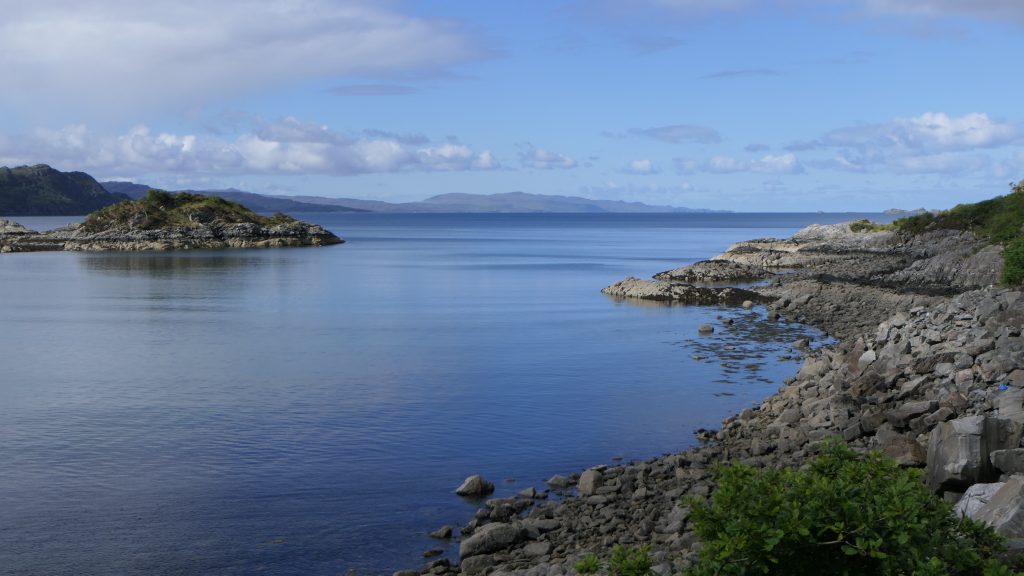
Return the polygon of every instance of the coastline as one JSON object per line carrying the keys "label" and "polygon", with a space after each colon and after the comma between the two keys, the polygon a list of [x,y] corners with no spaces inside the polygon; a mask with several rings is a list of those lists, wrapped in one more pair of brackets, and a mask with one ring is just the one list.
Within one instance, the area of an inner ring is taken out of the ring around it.
{"label": "coastline", "polygon": [[551,500],[529,488],[516,497],[487,500],[463,531],[459,566],[443,558],[402,576],[431,573],[560,575],[573,573],[573,564],[589,552],[605,557],[614,545],[652,545],[650,557],[658,574],[675,573],[692,564],[700,545],[687,523],[689,510],[679,502],[682,496],[708,497],[714,489],[711,465],[737,461],[756,466],[798,466],[814,454],[819,442],[839,436],[857,451],[880,450],[905,466],[924,467],[936,491],[953,500],[971,484],[995,478],[942,478],[949,459],[949,423],[970,418],[1004,422],[1013,430],[992,447],[1017,448],[1024,419],[1024,394],[1006,395],[1007,384],[1024,387],[1024,350],[1019,327],[1024,311],[1021,293],[993,287],[1001,265],[1001,252],[966,233],[943,232],[910,239],[888,232],[855,233],[845,224],[807,227],[787,240],[767,239],[736,243],[723,254],[691,266],[658,274],[653,282],[630,278],[604,290],[616,297],[754,306],[738,298],[690,299],[695,290],[680,287],[683,280],[714,284],[718,295],[723,283],[768,279],[766,284],[750,288],[766,302],[767,322],[783,319],[820,328],[838,341],[815,350],[803,348],[804,362],[798,373],[758,406],[725,418],[720,430],[703,433],[704,444],[679,453],[612,467],[599,466],[548,482],[564,499]]}

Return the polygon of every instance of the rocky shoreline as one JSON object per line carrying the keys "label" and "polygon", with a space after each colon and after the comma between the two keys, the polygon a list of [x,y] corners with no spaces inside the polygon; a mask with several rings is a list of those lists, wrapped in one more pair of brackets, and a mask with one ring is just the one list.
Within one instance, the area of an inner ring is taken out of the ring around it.
{"label": "rocky shoreline", "polygon": [[[627,279],[604,290],[615,297],[697,304],[765,305],[766,321],[798,322],[815,326],[838,338],[838,342],[814,350],[801,344],[805,359],[798,373],[762,404],[725,419],[719,431],[703,431],[701,445],[681,453],[613,467],[598,466],[576,474],[552,478],[544,489],[528,488],[515,497],[487,500],[461,532],[459,564],[441,558],[418,570],[402,571],[402,576],[418,574],[508,574],[535,576],[572,574],[574,563],[590,552],[606,558],[614,545],[649,545],[657,574],[679,573],[695,559],[700,543],[688,525],[689,510],[680,502],[683,496],[711,497],[715,489],[710,467],[717,463],[740,462],[762,467],[801,466],[824,440],[839,437],[856,450],[880,450],[904,466],[924,468],[930,489],[959,505],[959,511],[990,523],[1016,543],[1024,537],[1024,475],[1024,449],[1021,444],[1024,416],[1024,294],[995,286],[1002,266],[1002,251],[965,232],[939,231],[909,237],[890,231],[855,232],[848,224],[808,227],[786,240],[768,239],[737,243],[715,258],[658,275],[658,280]],[[759,280],[767,283],[743,289],[721,287],[723,283]]]}

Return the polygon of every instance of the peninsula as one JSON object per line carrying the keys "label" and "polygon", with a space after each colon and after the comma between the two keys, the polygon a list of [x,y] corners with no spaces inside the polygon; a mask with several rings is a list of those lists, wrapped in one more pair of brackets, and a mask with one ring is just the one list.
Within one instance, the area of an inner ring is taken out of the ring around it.
{"label": "peninsula", "polygon": [[342,239],[319,225],[305,223],[280,213],[268,217],[257,214],[239,204],[220,198],[187,193],[174,194],[151,189],[143,198],[134,201],[128,200],[105,207],[88,215],[82,223],[44,232],[35,232],[9,220],[0,220],[0,252],[63,251],[131,251],[306,246],[321,246],[343,243]]}
{"label": "peninsula", "polygon": [[[996,529],[1018,551],[1024,543],[1024,293],[1024,181],[1008,195],[934,214],[922,213],[885,226],[864,221],[805,228],[790,238],[741,241],[714,258],[662,273],[651,280],[629,278],[603,290],[611,297],[719,306],[724,314],[712,329],[727,331],[745,322],[798,322],[814,325],[839,339],[828,345],[793,344],[805,358],[800,371],[764,402],[725,419],[720,430],[696,430],[700,445],[680,453],[617,466],[600,466],[551,478],[547,486],[526,489],[513,497],[489,499],[462,530],[458,567],[439,559],[414,573],[558,575],[596,571],[601,562],[633,562],[659,574],[682,573],[704,561],[692,503],[713,502],[720,488],[717,465],[737,463],[764,470],[807,468],[819,451],[837,441],[858,453],[879,452],[902,468],[920,468],[920,482],[911,481],[946,521],[955,527],[954,515],[969,517]],[[871,545],[901,548],[900,535],[894,534]],[[780,538],[802,538],[775,531],[762,550],[770,550]],[[754,538],[758,527],[735,525],[742,538]],[[846,552],[869,564],[884,556],[864,559],[853,545]],[[956,505],[955,512],[942,512],[938,496]],[[744,562],[738,554],[708,561]],[[729,282],[745,284],[744,291],[720,287]],[[826,545],[844,541],[841,529]],[[750,573],[737,566],[729,574]]]}

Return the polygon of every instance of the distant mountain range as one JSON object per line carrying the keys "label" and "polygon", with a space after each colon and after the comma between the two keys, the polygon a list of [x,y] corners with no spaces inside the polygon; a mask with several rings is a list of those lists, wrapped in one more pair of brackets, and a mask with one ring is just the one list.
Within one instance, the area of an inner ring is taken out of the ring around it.
{"label": "distant mountain range", "polygon": [[[533,194],[521,192],[486,194],[451,193],[434,196],[419,202],[396,203],[348,198],[332,198],[317,196],[292,196],[264,195],[233,189],[220,190],[182,190],[189,192],[217,196],[240,203],[257,212],[283,212],[287,213],[318,212],[451,213],[642,213],[721,212],[668,206],[654,206],[636,202],[590,199],[581,197]],[[85,214],[124,200],[142,198],[152,186],[119,181],[98,182],[84,172],[62,172],[45,165],[9,169],[0,167],[0,216],[53,215],[70,215]]]}
{"label": "distant mountain range", "polygon": [[[635,202],[590,199],[581,197],[533,194],[521,192],[507,192],[509,193],[479,194],[451,193],[434,196],[419,202],[395,203],[347,198],[331,198],[316,196],[288,196],[294,200],[305,203],[352,207],[375,212],[402,213],[642,213],[721,212],[717,211],[665,206],[656,206]],[[279,195],[274,198],[285,198]]]}

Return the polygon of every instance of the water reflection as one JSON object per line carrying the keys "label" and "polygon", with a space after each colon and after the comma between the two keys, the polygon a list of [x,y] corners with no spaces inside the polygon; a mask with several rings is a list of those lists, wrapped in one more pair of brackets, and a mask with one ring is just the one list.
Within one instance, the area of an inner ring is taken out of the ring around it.
{"label": "water reflection", "polygon": [[243,254],[227,253],[220,251],[202,251],[189,253],[125,252],[83,253],[77,262],[88,271],[97,272],[118,276],[133,276],[137,275],[159,277],[186,276],[206,276],[212,273],[225,273],[235,269],[246,268],[270,264],[288,266],[288,260],[280,258],[269,259],[249,251]]}

